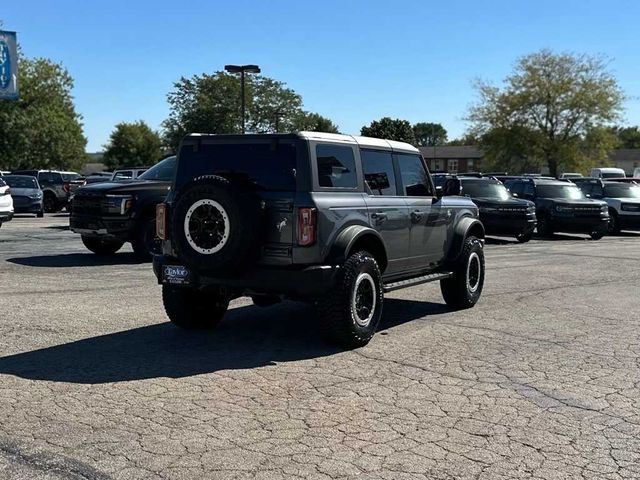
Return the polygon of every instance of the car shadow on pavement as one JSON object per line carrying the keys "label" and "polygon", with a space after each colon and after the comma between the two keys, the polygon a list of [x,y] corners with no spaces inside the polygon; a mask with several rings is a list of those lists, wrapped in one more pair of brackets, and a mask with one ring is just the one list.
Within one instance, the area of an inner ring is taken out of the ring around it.
{"label": "car shadow on pavement", "polygon": [[[278,363],[318,358],[336,354],[343,350],[324,343],[313,307],[300,303],[286,302],[269,308],[246,306],[232,309],[215,331],[204,332],[183,331],[168,323],[155,324],[8,356],[0,358],[0,374],[14,375],[25,379],[86,384],[96,384],[166,377],[179,378],[231,369],[246,369],[274,365]],[[384,331],[417,318],[446,311],[446,307],[439,304],[406,300],[390,299],[385,302],[385,321],[379,328]]]}
{"label": "car shadow on pavement", "polygon": [[49,255],[10,258],[5,261],[20,265],[32,267],[60,268],[77,267],[103,266],[108,265],[125,265],[145,263],[147,261],[139,259],[134,253],[120,253],[110,256],[102,256],[91,253],[70,253],[72,254]]}

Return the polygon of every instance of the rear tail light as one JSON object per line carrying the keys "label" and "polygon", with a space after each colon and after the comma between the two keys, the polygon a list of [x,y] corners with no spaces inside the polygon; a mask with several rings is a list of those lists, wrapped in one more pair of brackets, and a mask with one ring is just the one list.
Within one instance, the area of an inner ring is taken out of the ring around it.
{"label": "rear tail light", "polygon": [[163,240],[167,240],[167,227],[166,229],[167,221],[167,207],[165,203],[161,203],[156,206],[156,235],[159,239]]}
{"label": "rear tail light", "polygon": [[317,214],[315,208],[300,208],[298,211],[298,245],[303,246],[308,246],[313,244],[316,242],[317,234]]}
{"label": "rear tail light", "polygon": [[70,191],[70,184],[68,183],[64,183],[63,186],[63,190],[66,192],[64,193],[69,193]]}

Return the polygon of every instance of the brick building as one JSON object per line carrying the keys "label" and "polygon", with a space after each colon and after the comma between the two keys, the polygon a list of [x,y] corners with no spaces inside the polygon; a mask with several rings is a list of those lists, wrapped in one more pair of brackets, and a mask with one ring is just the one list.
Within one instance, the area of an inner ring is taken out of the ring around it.
{"label": "brick building", "polygon": [[429,167],[432,172],[444,171],[452,173],[464,173],[478,171],[482,170],[483,151],[477,146],[438,146],[436,147],[419,147],[420,151],[427,162]]}

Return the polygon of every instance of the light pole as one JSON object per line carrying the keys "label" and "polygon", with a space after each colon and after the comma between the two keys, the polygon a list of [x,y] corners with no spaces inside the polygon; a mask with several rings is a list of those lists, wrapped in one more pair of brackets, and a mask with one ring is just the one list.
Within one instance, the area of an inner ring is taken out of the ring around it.
{"label": "light pole", "polygon": [[232,73],[240,73],[241,77],[241,88],[242,130],[242,134],[245,134],[245,121],[246,117],[245,112],[245,73],[260,73],[260,68],[256,65],[225,65],[225,71]]}

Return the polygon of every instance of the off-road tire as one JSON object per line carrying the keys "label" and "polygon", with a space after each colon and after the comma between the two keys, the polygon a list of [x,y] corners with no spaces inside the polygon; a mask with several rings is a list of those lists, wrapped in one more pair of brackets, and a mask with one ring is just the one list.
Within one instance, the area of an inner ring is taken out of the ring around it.
{"label": "off-road tire", "polygon": [[201,291],[193,288],[169,285],[162,285],[162,297],[165,310],[168,317],[173,324],[183,329],[196,330],[213,329],[222,319],[228,308],[228,299],[217,294],[210,292]]}
{"label": "off-road tire", "polygon": [[607,228],[607,233],[610,235],[619,235],[621,231],[618,215],[616,211],[611,208],[609,212],[610,218]]}
{"label": "off-road tire", "polygon": [[138,220],[134,229],[133,236],[131,243],[134,253],[139,259],[149,261],[154,254],[160,254],[160,244],[156,237],[156,232],[155,218],[150,218],[146,217]]}
{"label": "off-road tire", "polygon": [[123,246],[124,242],[119,240],[104,239],[96,237],[81,236],[81,239],[85,247],[92,252],[98,255],[103,256],[113,255]]}
{"label": "off-road tire", "polygon": [[597,230],[590,233],[589,236],[590,236],[592,240],[599,240],[603,238],[605,234],[606,233],[604,229],[600,229],[602,230]]}
{"label": "off-road tire", "polygon": [[537,228],[537,234],[543,237],[548,237],[553,235],[553,230],[551,229],[550,220],[547,215],[541,215],[538,219]]}
{"label": "off-road tire", "polygon": [[[464,309],[473,307],[477,302],[481,295],[484,283],[485,273],[485,266],[483,246],[481,241],[473,236],[469,236],[465,241],[462,253],[454,266],[454,274],[451,278],[445,279],[440,281],[441,292],[447,305],[456,309]],[[475,264],[479,267],[479,271],[476,272]]]}
{"label": "off-road tire", "polygon": [[56,198],[54,194],[48,191],[44,193],[43,204],[43,208],[45,212],[50,213],[54,213],[58,211],[58,203]]}
{"label": "off-road tire", "polygon": [[[171,224],[173,245],[181,261],[191,268],[221,276],[231,276],[241,272],[257,259],[263,239],[264,213],[260,200],[250,192],[233,185],[224,178],[216,176],[205,176],[194,180],[193,185],[187,187],[177,200]],[[207,233],[199,233],[199,240],[191,236],[191,221],[196,218],[194,207],[202,201],[211,203],[206,207],[216,215],[205,222],[198,223],[200,230],[206,227],[210,229]],[[210,248],[202,242],[203,237],[207,241],[207,235],[210,240],[220,236],[220,240],[212,240]],[[189,238],[185,230],[190,230]]]}
{"label": "off-road tire", "polygon": [[[335,286],[317,302],[319,318],[323,332],[327,340],[342,347],[351,348],[361,347],[367,344],[373,336],[382,317],[383,305],[383,290],[382,277],[376,260],[369,252],[359,251],[348,258],[339,271]],[[366,293],[372,301],[372,306],[367,317],[369,321],[365,323],[353,306],[357,304],[356,295],[360,290],[356,291],[356,287],[361,285],[365,289],[376,286]]]}
{"label": "off-road tire", "polygon": [[44,216],[44,209],[43,209],[38,212],[37,211],[36,217],[39,218],[43,218]]}
{"label": "off-road tire", "polygon": [[529,232],[527,233],[523,233],[519,234],[516,236],[516,240],[520,243],[525,243],[529,242],[532,238],[533,234],[533,232]]}

